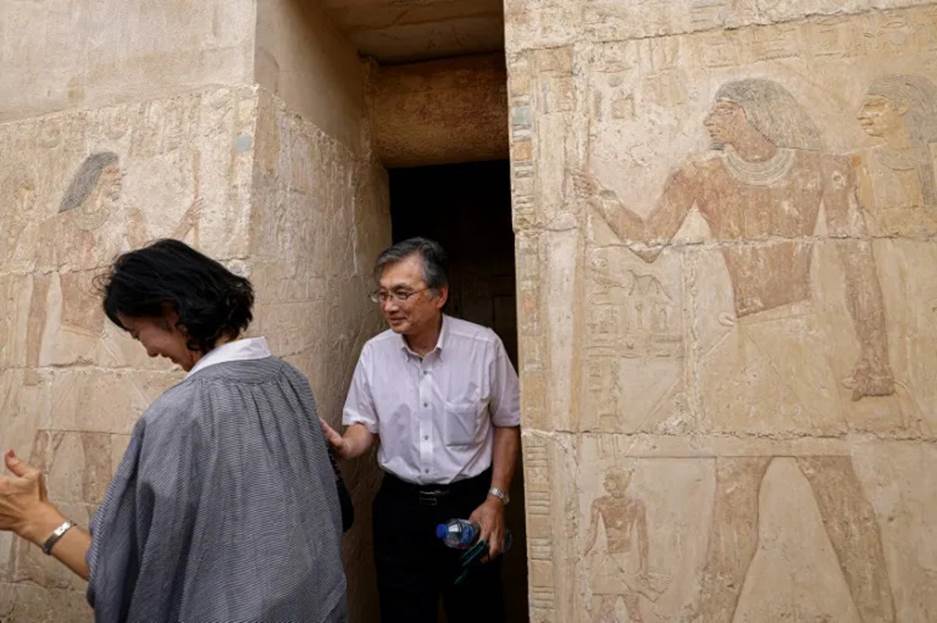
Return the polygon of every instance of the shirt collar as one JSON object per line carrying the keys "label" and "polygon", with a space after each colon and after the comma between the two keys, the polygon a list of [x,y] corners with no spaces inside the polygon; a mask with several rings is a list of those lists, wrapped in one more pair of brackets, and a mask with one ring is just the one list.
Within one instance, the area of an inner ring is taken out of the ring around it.
{"label": "shirt collar", "polygon": [[261,359],[272,356],[265,337],[257,337],[255,338],[245,338],[226,343],[211,350],[199,360],[187,374],[186,378],[209,366],[225,362]]}
{"label": "shirt collar", "polygon": [[[435,352],[442,351],[446,342],[448,321],[448,316],[443,313],[440,331],[435,348],[426,355]],[[411,350],[402,334],[397,334],[400,341],[400,348],[406,353],[419,357],[415,352]]]}

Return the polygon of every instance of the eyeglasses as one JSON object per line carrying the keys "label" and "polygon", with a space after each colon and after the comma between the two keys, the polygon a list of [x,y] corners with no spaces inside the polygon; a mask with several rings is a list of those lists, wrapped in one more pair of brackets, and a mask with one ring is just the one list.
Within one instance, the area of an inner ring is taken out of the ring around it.
{"label": "eyeglasses", "polygon": [[430,288],[426,287],[418,290],[400,290],[384,291],[380,290],[369,293],[369,299],[373,302],[379,304],[383,304],[392,299],[398,303],[404,303],[411,297]]}

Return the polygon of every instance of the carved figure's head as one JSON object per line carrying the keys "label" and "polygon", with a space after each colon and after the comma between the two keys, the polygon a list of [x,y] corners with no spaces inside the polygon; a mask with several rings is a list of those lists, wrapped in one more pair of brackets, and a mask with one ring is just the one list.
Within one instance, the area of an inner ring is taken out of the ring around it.
{"label": "carved figure's head", "polygon": [[620,469],[611,469],[606,473],[604,481],[604,487],[612,497],[619,498],[624,497],[631,480],[632,474],[632,470]]}
{"label": "carved figure's head", "polygon": [[75,211],[74,223],[80,230],[93,231],[100,227],[107,221],[120,194],[122,173],[119,166],[119,159],[117,154],[108,151],[93,153],[83,161],[68,187],[58,210],[59,214]]}
{"label": "carved figure's head", "polygon": [[714,105],[704,123],[713,139],[715,147],[720,148],[725,145],[735,145],[754,129],[777,148],[821,150],[823,146],[819,131],[809,115],[788,90],[776,82],[770,80],[750,78],[726,83],[716,93]]}

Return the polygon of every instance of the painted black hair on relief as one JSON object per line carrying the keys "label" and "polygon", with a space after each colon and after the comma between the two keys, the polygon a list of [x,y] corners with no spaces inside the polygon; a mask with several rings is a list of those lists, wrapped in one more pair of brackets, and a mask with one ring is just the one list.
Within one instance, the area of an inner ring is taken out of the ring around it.
{"label": "painted black hair on relief", "polygon": [[177,325],[188,337],[187,348],[205,353],[213,349],[219,338],[224,336],[235,338],[248,327],[252,319],[253,288],[249,280],[232,273],[221,264],[177,240],[163,239],[136,250],[122,254],[114,262],[107,273],[99,276],[96,282],[102,294],[104,310],[110,320],[125,329],[117,316],[161,318],[167,308],[174,310],[180,316]]}

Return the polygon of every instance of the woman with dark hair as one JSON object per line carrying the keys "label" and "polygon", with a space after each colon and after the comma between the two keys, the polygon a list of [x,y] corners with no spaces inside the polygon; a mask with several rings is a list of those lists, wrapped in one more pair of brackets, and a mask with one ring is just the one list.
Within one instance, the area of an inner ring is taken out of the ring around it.
{"label": "woman with dark hair", "polygon": [[4,458],[12,476],[0,476],[0,529],[10,530],[37,545],[89,581],[88,596],[98,621],[345,621],[345,581],[340,558],[341,519],[334,478],[308,381],[293,367],[271,356],[264,338],[239,338],[252,319],[253,290],[249,281],[180,242],[165,239],[120,256],[100,282],[106,315],[140,342],[151,356],[165,356],[189,372],[184,380],[158,397],[135,425],[129,445],[88,532],[73,525],[47,499],[41,473],[8,451]]}

